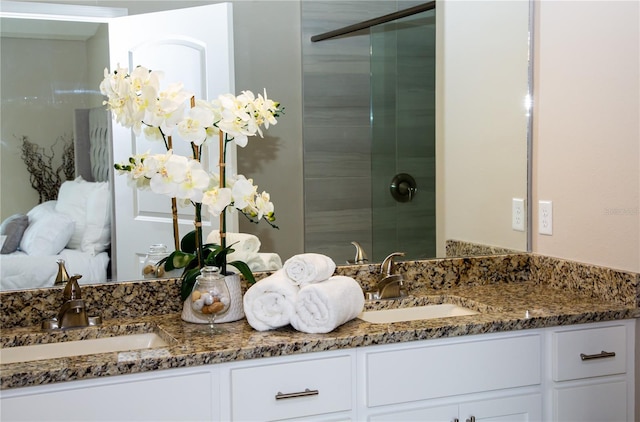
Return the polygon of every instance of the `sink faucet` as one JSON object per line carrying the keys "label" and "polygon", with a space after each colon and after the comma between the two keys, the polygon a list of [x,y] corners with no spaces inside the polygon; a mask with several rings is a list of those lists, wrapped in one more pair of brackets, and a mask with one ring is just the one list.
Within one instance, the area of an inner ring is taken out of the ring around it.
{"label": "sink faucet", "polygon": [[368,259],[366,254],[364,250],[361,245],[357,242],[352,240],[351,244],[355,246],[356,250],[356,254],[355,255],[354,260],[347,260],[347,264],[351,265],[355,265],[364,264],[368,262]]}
{"label": "sink faucet", "polygon": [[63,295],[64,301],[58,313],[57,318],[43,321],[42,328],[46,330],[63,330],[73,328],[78,328],[98,325],[102,322],[100,317],[87,317],[85,304],[81,297],[81,291],[77,280],[83,276],[77,274],[69,278],[64,288]]}
{"label": "sink faucet", "polygon": [[403,296],[403,276],[400,274],[394,274],[394,258],[406,255],[402,252],[394,252],[389,255],[383,260],[375,291],[366,292],[366,297],[371,300],[395,298]]}

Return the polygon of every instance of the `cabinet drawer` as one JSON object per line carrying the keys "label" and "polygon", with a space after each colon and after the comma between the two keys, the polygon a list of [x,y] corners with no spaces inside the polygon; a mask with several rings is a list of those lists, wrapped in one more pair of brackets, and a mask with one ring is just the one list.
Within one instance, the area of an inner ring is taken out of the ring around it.
{"label": "cabinet drawer", "polygon": [[541,340],[539,334],[507,338],[501,338],[482,341],[472,341],[376,352],[365,352],[366,390],[367,406],[371,407],[471,393],[540,384],[541,380]]}
{"label": "cabinet drawer", "polygon": [[265,365],[231,369],[231,383],[232,419],[241,421],[256,420],[273,420],[302,417],[351,409],[352,385],[352,360],[350,355],[301,361],[287,363]]}
{"label": "cabinet drawer", "polygon": [[554,421],[606,422],[604,421],[618,422],[631,420],[627,414],[628,405],[627,400],[628,384],[624,381],[616,381],[616,382],[579,385],[554,389],[553,393]]}
{"label": "cabinet drawer", "polygon": [[598,328],[592,328],[557,332],[553,332],[553,381],[561,381],[616,374],[626,373],[626,329],[623,325]]}

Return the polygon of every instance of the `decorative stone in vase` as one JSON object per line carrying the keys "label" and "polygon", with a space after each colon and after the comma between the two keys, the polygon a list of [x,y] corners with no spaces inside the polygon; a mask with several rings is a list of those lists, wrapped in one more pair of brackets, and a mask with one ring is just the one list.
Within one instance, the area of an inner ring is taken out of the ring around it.
{"label": "decorative stone in vase", "polygon": [[[245,317],[243,306],[243,301],[241,283],[241,279],[239,274],[225,275],[225,281],[230,293],[231,301],[229,309],[225,314],[221,315],[215,319],[214,323],[221,323],[237,321]],[[197,314],[192,310],[191,303],[191,295],[183,302],[183,310],[181,316],[182,320],[193,323],[209,324],[209,320],[204,316]]]}

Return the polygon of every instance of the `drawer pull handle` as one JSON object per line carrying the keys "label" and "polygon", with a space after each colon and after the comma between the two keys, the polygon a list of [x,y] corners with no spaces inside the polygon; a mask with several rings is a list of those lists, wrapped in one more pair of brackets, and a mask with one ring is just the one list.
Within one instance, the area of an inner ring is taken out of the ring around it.
{"label": "drawer pull handle", "polygon": [[294,398],[301,397],[319,395],[319,390],[311,390],[307,388],[302,392],[287,393],[283,393],[279,392],[275,395],[275,399],[278,400]]}
{"label": "drawer pull handle", "polygon": [[602,358],[615,357],[617,353],[613,352],[610,352],[602,351],[600,352],[602,353],[589,355],[582,353],[580,355],[581,360],[586,361],[584,360],[598,359]]}

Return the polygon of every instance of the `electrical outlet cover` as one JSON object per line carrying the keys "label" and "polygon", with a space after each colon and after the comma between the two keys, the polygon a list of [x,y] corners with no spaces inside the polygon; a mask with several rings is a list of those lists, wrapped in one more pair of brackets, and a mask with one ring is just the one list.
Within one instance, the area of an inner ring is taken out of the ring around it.
{"label": "electrical outlet cover", "polygon": [[553,235],[553,222],[552,201],[539,201],[538,217],[538,221],[539,233],[545,235]]}
{"label": "electrical outlet cover", "polygon": [[525,203],[524,199],[518,198],[512,198],[512,229],[516,231],[525,231],[525,222],[526,218],[525,209]]}

